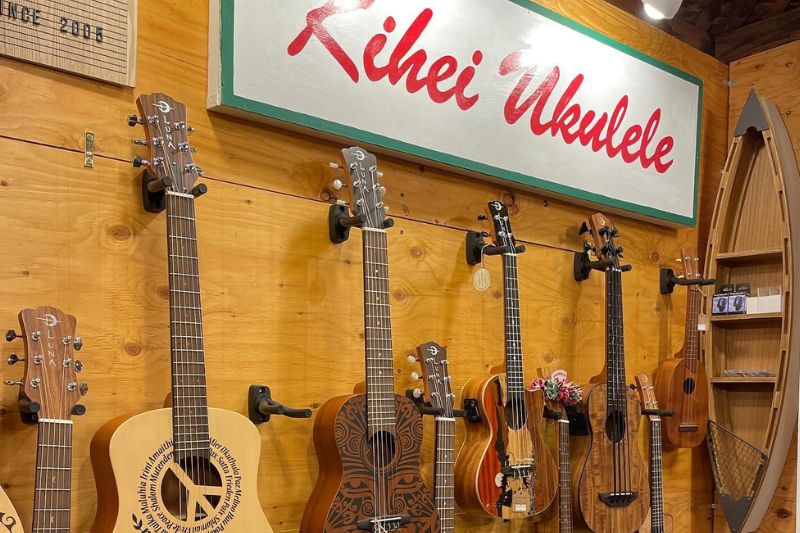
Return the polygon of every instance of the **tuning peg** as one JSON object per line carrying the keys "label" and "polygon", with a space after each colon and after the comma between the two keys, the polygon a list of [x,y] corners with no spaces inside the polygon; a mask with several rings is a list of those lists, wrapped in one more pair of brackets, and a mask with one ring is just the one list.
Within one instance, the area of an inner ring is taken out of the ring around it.
{"label": "tuning peg", "polygon": [[25,361],[25,358],[19,358],[16,353],[12,352],[7,359],[7,360],[8,365],[14,365],[19,362],[24,361]]}
{"label": "tuning peg", "polygon": [[330,162],[329,165],[330,168],[335,169],[342,169],[343,167],[341,164],[333,162]]}
{"label": "tuning peg", "polygon": [[395,223],[393,219],[389,218],[389,219],[384,220],[383,224],[383,228],[386,229],[392,228],[393,227]]}
{"label": "tuning peg", "polygon": [[76,336],[73,341],[73,347],[76,351],[80,351],[81,350],[83,346],[83,342],[81,337],[80,336]]}
{"label": "tuning peg", "polygon": [[22,336],[20,335],[13,330],[8,330],[6,334],[6,342],[10,342],[18,338]]}
{"label": "tuning peg", "polygon": [[133,160],[132,163],[133,167],[139,168],[140,167],[145,166],[149,164],[149,161],[145,160],[140,156],[137,155]]}
{"label": "tuning peg", "polygon": [[412,392],[412,396],[416,399],[419,399],[423,398],[424,394],[422,390],[418,388],[414,388]]}
{"label": "tuning peg", "polygon": [[76,416],[81,416],[85,414],[86,412],[86,408],[84,405],[80,404],[76,404],[72,409],[72,414]]}
{"label": "tuning peg", "polygon": [[419,360],[416,356],[412,355],[408,355],[407,358],[408,362],[411,364],[415,364],[419,362]]}
{"label": "tuning peg", "polygon": [[415,371],[411,373],[411,378],[416,381],[417,380],[422,380],[422,376],[418,373]]}
{"label": "tuning peg", "polygon": [[616,249],[616,252],[619,257],[622,257],[622,253],[624,252],[624,248],[622,246],[618,246]]}
{"label": "tuning peg", "polygon": [[74,368],[76,372],[77,373],[81,373],[83,369],[83,364],[80,360],[76,360],[74,364]]}
{"label": "tuning peg", "polygon": [[382,186],[379,185],[377,188],[377,191],[380,197],[382,197],[384,196],[386,192],[386,188]]}
{"label": "tuning peg", "polygon": [[20,386],[24,383],[21,381],[16,381],[8,379],[7,379],[3,382],[8,386]]}
{"label": "tuning peg", "polygon": [[193,147],[190,146],[188,142],[182,142],[178,144],[178,149],[182,152],[187,152],[196,153],[197,149]]}
{"label": "tuning peg", "polygon": [[344,185],[341,179],[335,179],[332,183],[334,190],[340,190],[342,189]]}
{"label": "tuning peg", "polygon": [[588,232],[589,230],[589,228],[586,222],[584,220],[581,225],[579,229],[578,235],[583,235],[583,234]]}
{"label": "tuning peg", "polygon": [[380,205],[382,206],[378,206],[383,208],[385,213],[388,213],[390,208],[389,207],[388,205]]}
{"label": "tuning peg", "polygon": [[384,173],[380,171],[379,170],[376,174],[376,175],[379,179],[383,177],[384,175]]}
{"label": "tuning peg", "polygon": [[134,127],[143,123],[142,119],[140,118],[136,115],[129,115],[127,119],[127,122],[130,127]]}
{"label": "tuning peg", "polygon": [[194,187],[190,192],[195,198],[197,198],[207,193],[208,192],[208,188],[206,184],[201,183]]}
{"label": "tuning peg", "polygon": [[81,395],[81,396],[85,396],[88,392],[89,388],[87,383],[86,382],[82,382],[79,387],[79,391]]}

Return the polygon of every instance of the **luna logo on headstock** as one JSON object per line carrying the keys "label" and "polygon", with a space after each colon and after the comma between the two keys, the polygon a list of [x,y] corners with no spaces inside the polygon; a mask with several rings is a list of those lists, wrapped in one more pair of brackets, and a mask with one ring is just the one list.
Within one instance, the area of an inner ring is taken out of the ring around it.
{"label": "luna logo on headstock", "polygon": [[14,352],[8,357],[9,366],[23,361],[25,365],[23,381],[6,380],[7,385],[17,385],[21,387],[20,406],[24,421],[35,422],[39,419],[58,420],[69,420],[72,415],[83,415],[86,409],[77,401],[88,392],[88,386],[85,382],[78,385],[77,376],[83,369],[81,361],[73,359],[73,353],[80,350],[83,345],[82,339],[75,335],[76,318],[54,307],[41,307],[32,309],[24,309],[18,314],[22,331],[19,335],[12,329],[6,335],[6,340],[10,342],[22,337],[24,344],[25,358],[19,358]]}
{"label": "luna logo on headstock", "polygon": [[417,353],[422,369],[422,376],[426,393],[433,408],[439,410],[444,417],[451,418],[455,415],[453,413],[454,395],[451,388],[446,349],[434,342],[428,342],[417,347]]}

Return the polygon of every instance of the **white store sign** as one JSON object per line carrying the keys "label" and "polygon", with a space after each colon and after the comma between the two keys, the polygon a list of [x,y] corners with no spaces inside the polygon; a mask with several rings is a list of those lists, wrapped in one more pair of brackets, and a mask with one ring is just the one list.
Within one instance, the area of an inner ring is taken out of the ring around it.
{"label": "white store sign", "polygon": [[695,224],[702,92],[701,81],[525,0],[220,0],[212,2],[209,108],[240,115],[245,114],[325,136],[354,141],[385,151],[478,175],[527,186],[587,203],[608,206],[668,223]]}

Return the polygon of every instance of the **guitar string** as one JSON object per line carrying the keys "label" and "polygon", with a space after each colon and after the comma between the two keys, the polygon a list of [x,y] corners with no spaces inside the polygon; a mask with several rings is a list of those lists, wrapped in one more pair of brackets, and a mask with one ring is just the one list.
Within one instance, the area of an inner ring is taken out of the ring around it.
{"label": "guitar string", "polygon": [[626,474],[625,483],[625,492],[631,492],[633,487],[632,480],[631,445],[630,432],[627,426],[627,405],[628,389],[626,385],[626,380],[624,346],[624,328],[622,292],[622,272],[618,267],[615,271],[615,276],[617,283],[616,297],[617,301],[617,317],[619,334],[617,337],[617,358],[619,366],[619,378],[617,384],[620,389],[620,398],[622,414],[622,428],[624,428],[623,439],[623,444],[626,456],[623,465]]}

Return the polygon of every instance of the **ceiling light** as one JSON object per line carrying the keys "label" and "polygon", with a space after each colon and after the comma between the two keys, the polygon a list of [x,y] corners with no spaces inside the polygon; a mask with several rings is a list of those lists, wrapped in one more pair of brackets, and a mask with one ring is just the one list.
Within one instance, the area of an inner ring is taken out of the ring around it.
{"label": "ceiling light", "polygon": [[655,20],[668,19],[672,19],[681,7],[682,0],[642,0],[644,10],[648,17]]}

